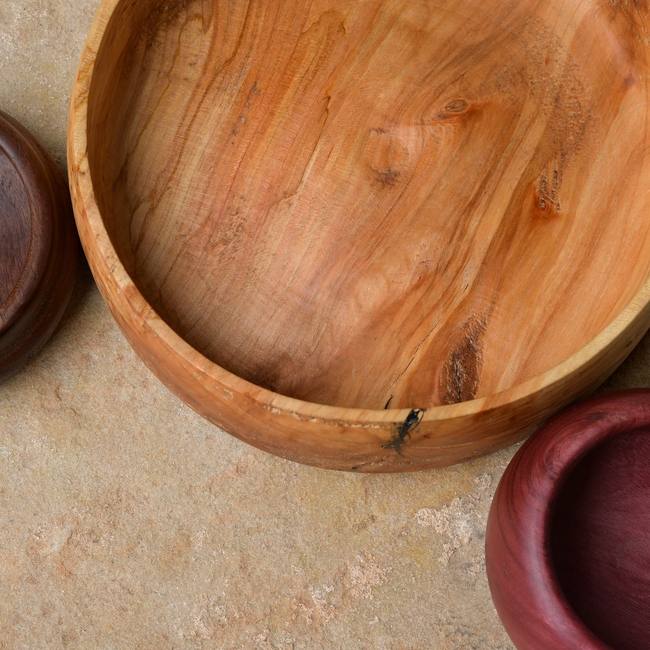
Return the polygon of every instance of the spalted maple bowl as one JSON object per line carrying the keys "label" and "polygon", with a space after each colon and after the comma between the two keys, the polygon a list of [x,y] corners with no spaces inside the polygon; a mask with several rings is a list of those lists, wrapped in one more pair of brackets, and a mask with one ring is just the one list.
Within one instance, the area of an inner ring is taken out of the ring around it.
{"label": "spalted maple bowl", "polygon": [[562,406],[599,384],[619,364],[649,326],[650,162],[648,143],[648,11],[645,2],[596,4],[577,0],[507,3],[495,0],[329,0],[284,2],[280,0],[104,0],[91,30],[74,87],[70,117],[69,166],[77,222],[88,259],[106,301],[133,347],[160,379],[201,414],[243,440],[285,458],[330,468],[367,471],[415,470],[453,463],[493,451],[517,440]]}
{"label": "spalted maple bowl", "polygon": [[498,485],[489,516],[486,539],[486,562],[491,591],[501,619],[518,650],[640,650],[647,647],[650,636],[650,389],[615,392],[574,406],[540,430],[516,454]]}

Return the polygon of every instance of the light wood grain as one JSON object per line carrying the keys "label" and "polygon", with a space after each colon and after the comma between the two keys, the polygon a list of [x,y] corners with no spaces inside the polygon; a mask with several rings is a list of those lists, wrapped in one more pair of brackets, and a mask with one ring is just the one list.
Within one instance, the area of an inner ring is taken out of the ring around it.
{"label": "light wood grain", "polygon": [[88,39],[73,93],[68,144],[71,185],[81,239],[105,299],[135,349],[166,384],[202,414],[254,445],[295,460],[336,468],[381,471],[417,469],[463,460],[513,442],[555,410],[599,384],[619,364],[648,327],[650,167],[647,154],[649,10],[644,2],[500,2],[387,0],[295,2],[104,0]]}

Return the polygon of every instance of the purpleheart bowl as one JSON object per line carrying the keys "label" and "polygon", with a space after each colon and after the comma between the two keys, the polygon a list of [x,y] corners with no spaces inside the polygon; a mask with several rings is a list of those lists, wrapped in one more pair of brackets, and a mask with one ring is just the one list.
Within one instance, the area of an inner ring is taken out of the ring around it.
{"label": "purpleheart bowl", "polygon": [[518,451],[498,486],[488,520],[486,543],[487,572],[493,599],[504,626],[518,650],[589,650],[593,649],[638,650],[650,648],[650,390],[642,389],[609,394],[577,405],[553,420]]}

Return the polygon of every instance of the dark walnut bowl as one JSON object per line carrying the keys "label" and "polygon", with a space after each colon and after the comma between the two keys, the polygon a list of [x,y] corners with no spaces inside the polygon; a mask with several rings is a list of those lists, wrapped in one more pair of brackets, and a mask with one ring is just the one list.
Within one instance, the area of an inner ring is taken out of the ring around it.
{"label": "dark walnut bowl", "polygon": [[0,382],[5,381],[17,372],[42,349],[54,332],[62,317],[73,289],[79,253],[79,243],[75,230],[69,191],[65,180],[52,157],[30,132],[10,116],[0,111]]}
{"label": "dark walnut bowl", "polygon": [[562,406],[599,384],[620,363],[649,326],[650,217],[650,165],[648,121],[648,11],[645,1],[603,3],[551,0],[541,2],[361,0],[104,0],[91,30],[74,87],[69,128],[70,177],[77,222],[88,259],[106,302],[135,350],[166,385],[201,414],[244,441],[285,458],[329,468],[368,471],[416,470],[458,462],[499,449],[517,440]]}
{"label": "dark walnut bowl", "polygon": [[650,647],[650,389],[615,393],[586,402],[562,414],[526,443],[511,462],[498,487],[489,516],[486,543],[487,571],[493,598],[504,625],[519,650],[643,650]]}

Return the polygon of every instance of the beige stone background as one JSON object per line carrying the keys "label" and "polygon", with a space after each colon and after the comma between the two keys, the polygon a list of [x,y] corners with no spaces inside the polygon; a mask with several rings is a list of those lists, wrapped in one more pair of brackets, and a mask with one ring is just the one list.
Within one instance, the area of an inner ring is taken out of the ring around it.
{"label": "beige stone background", "polygon": [[[241,649],[504,650],[513,648],[492,606],[484,566],[484,530],[491,498],[514,448],[462,466],[415,474],[376,476],[352,475],[309,468],[268,456],[226,435],[194,414],[155,379],[130,349],[109,314],[84,263],[67,314],[48,348],[20,374],[0,388],[0,648],[150,649]],[[64,169],[67,109],[76,63],[99,0],[0,0],[0,108],[26,124],[43,142]],[[650,339],[645,340],[606,388],[650,385]]]}

